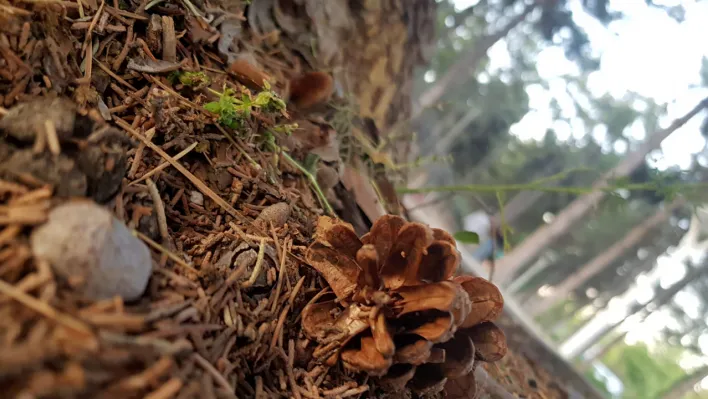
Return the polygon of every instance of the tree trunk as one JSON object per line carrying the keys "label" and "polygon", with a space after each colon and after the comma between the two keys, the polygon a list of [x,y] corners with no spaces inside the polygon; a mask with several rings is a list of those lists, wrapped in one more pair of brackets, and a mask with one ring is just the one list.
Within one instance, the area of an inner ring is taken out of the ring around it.
{"label": "tree trunk", "polygon": [[422,111],[436,104],[453,84],[462,85],[472,77],[474,72],[486,55],[488,50],[496,43],[503,38],[514,28],[524,21],[532,11],[536,8],[537,4],[535,2],[526,6],[522,13],[515,17],[506,25],[496,32],[483,37],[477,42],[469,52],[455,62],[443,76],[439,78],[436,82],[421,95],[413,113],[412,119],[414,119],[422,113]]}
{"label": "tree trunk", "polygon": [[607,193],[602,189],[608,186],[610,179],[626,177],[643,162],[648,153],[659,147],[662,141],[702,110],[708,105],[708,97],[697,105],[689,112],[675,121],[668,127],[655,132],[636,150],[628,154],[622,162],[605,174],[592,186],[595,190],[576,199],[557,215],[552,223],[540,227],[510,253],[497,262],[497,284],[504,285],[508,283],[525,263],[534,259],[550,244],[567,233],[569,229],[592,209],[597,206]]}
{"label": "tree trunk", "polygon": [[685,201],[682,199],[677,199],[668,206],[658,210],[655,214],[631,230],[619,241],[606,250],[595,256],[592,260],[581,267],[558,286],[554,288],[553,293],[529,308],[533,315],[537,315],[546,311],[562,300],[571,292],[602,271],[627,251],[633,248],[639,244],[646,234],[656,228],[667,220],[671,214],[673,210],[681,206]]}
{"label": "tree trunk", "polygon": [[[596,333],[591,337],[587,339],[585,344],[575,350],[573,356],[584,352],[590,348],[594,343],[599,342],[602,338],[622,324],[622,323],[635,314],[646,309],[649,304],[655,304],[657,309],[665,305],[679,292],[689,284],[700,276],[708,272],[708,267],[704,265],[698,268],[690,268],[684,277],[679,281],[670,286],[668,289],[658,289],[653,298],[644,304],[635,303],[633,307],[624,318],[612,324],[608,325]],[[644,318],[648,317],[650,311]]]}
{"label": "tree trunk", "polygon": [[703,366],[693,371],[689,374],[672,384],[665,392],[658,396],[660,399],[681,399],[688,393],[693,390],[694,386],[702,381],[706,377],[708,376],[708,366]]}
{"label": "tree trunk", "polygon": [[471,108],[454,126],[445,134],[437,140],[433,154],[440,155],[447,154],[454,143],[465,131],[465,129],[481,114],[478,108]]}
{"label": "tree trunk", "polygon": [[595,359],[602,359],[609,351],[611,349],[625,338],[628,332],[628,331],[623,332],[601,348],[600,350],[592,354],[592,356],[587,358],[583,362],[579,367],[580,371],[585,371],[589,369]]}
{"label": "tree trunk", "polygon": [[436,123],[425,138],[421,144],[420,149],[420,154],[425,155],[431,154],[434,150],[436,140],[438,140],[446,130],[455,123],[457,114],[454,110],[451,110]]}

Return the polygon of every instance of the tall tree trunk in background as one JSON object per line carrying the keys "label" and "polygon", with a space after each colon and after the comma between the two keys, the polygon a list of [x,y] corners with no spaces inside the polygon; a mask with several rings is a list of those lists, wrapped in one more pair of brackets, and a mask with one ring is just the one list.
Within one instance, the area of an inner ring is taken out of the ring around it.
{"label": "tall tree trunk in background", "polygon": [[703,366],[693,371],[689,374],[674,383],[663,393],[657,397],[661,399],[681,399],[688,393],[692,391],[694,386],[702,381],[706,377],[708,376],[708,366]]}
{"label": "tall tree trunk in background", "polygon": [[576,289],[609,266],[613,264],[615,260],[629,250],[637,246],[646,235],[663,223],[668,220],[673,210],[681,206],[686,202],[682,199],[677,199],[669,205],[659,210],[652,216],[631,230],[619,241],[606,250],[595,256],[592,260],[581,267],[560,284],[554,288],[553,293],[547,297],[528,307],[533,315],[537,315],[543,313],[565,298],[568,294]]}
{"label": "tall tree trunk in background", "polygon": [[[707,264],[700,267],[696,268],[690,268],[683,278],[666,289],[657,289],[653,298],[644,304],[635,303],[634,305],[624,318],[614,323],[607,326],[586,339],[586,343],[575,350],[573,356],[575,356],[586,351],[605,336],[614,330],[630,317],[646,309],[649,304],[654,304],[657,310],[671,301],[675,295],[698,277],[707,273],[708,269]],[[644,317],[643,321],[651,313],[649,312]]]}
{"label": "tall tree trunk in background", "polygon": [[446,30],[440,36],[441,38],[448,35],[459,27],[464,25],[467,19],[472,16],[475,12],[481,5],[485,5],[486,1],[480,1],[479,3],[468,7],[461,11],[453,15],[454,20],[452,25],[450,27],[446,27]]}
{"label": "tall tree trunk in background", "polygon": [[442,119],[437,121],[434,126],[430,131],[421,144],[420,151],[421,155],[427,155],[433,153],[435,145],[435,143],[444,132],[448,130],[451,126],[455,124],[456,120],[457,112],[451,111],[444,115]]}
{"label": "tall tree trunk in background", "polygon": [[[511,200],[504,204],[504,223],[515,228],[515,223],[523,214],[534,206],[546,193],[542,191],[523,191],[516,194]],[[540,179],[547,178],[551,176],[555,176],[558,170],[562,170],[563,165],[559,165],[554,158],[551,162],[547,162],[543,168]],[[563,179],[552,179],[546,183],[546,187],[552,187],[557,186],[561,184]],[[497,212],[495,216],[499,221],[501,217],[501,212]]]}
{"label": "tall tree trunk in background", "polygon": [[441,155],[447,154],[457,138],[458,138],[464,133],[466,128],[480,115],[479,109],[474,108],[470,108],[466,114],[446,133],[442,134],[437,140],[433,152],[434,154]]}
{"label": "tall tree trunk in background", "polygon": [[583,363],[579,366],[580,371],[586,371],[591,367],[593,362],[597,359],[602,359],[611,349],[625,338],[628,332],[629,331],[624,331],[602,347],[600,350],[592,354],[592,356],[584,359]]}
{"label": "tall tree trunk in background", "polygon": [[461,85],[465,83],[472,77],[474,72],[486,55],[488,50],[496,43],[503,38],[514,28],[524,21],[536,7],[537,3],[535,2],[526,6],[522,13],[515,17],[498,31],[483,37],[477,42],[469,52],[456,61],[443,76],[436,80],[436,82],[421,95],[418,102],[414,108],[412,119],[414,119],[422,113],[422,111],[438,103],[448,89],[454,84]]}
{"label": "tall tree trunk in background", "polygon": [[643,162],[648,153],[658,148],[663,140],[697,114],[708,105],[708,97],[697,105],[689,112],[675,121],[668,127],[650,134],[645,142],[640,145],[638,149],[630,153],[615,167],[601,177],[593,186],[594,191],[578,198],[557,214],[552,223],[540,227],[510,253],[498,261],[496,267],[496,284],[507,285],[517,272],[525,263],[534,259],[550,244],[567,233],[569,229],[592,209],[597,206],[607,193],[602,189],[608,186],[610,179],[626,177]]}
{"label": "tall tree trunk in background", "polygon": [[[515,221],[527,211],[532,208],[535,203],[543,197],[545,193],[541,191],[522,191],[517,194],[508,202],[504,206],[504,223],[510,226],[513,226]],[[494,217],[498,219],[501,217],[501,212],[497,212]]]}

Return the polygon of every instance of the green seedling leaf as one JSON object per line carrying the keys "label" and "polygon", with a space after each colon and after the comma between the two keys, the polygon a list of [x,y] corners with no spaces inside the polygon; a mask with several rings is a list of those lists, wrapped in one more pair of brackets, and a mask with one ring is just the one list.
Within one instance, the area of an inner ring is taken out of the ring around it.
{"label": "green seedling leaf", "polygon": [[466,244],[478,244],[479,242],[479,236],[477,233],[469,231],[459,231],[454,234],[454,238],[459,242]]}

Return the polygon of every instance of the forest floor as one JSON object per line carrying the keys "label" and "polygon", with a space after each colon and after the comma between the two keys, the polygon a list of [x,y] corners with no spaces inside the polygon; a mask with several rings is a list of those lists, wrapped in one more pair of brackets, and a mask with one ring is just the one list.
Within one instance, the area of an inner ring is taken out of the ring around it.
{"label": "forest floor", "polygon": [[[297,111],[321,101],[320,76],[314,74],[306,91],[298,87],[298,77],[308,72],[296,54],[259,52],[257,43],[277,37],[259,37],[241,28],[245,16],[237,10],[209,10],[222,21],[207,25],[191,2],[143,2],[139,8],[120,9],[111,1],[1,3],[3,20],[0,35],[0,130],[0,283],[0,384],[10,397],[137,397],[162,398],[283,397],[371,397],[377,386],[366,378],[311,366],[300,335],[299,310],[324,287],[323,280],[303,260],[318,217],[337,199],[334,192],[340,161],[331,157],[338,149],[333,127],[316,113]],[[566,398],[565,386],[534,361],[512,348],[504,359],[486,367],[477,379],[483,397]],[[222,40],[237,38],[253,47],[246,58]],[[135,268],[146,255],[157,264],[150,270]],[[143,13],[148,6],[162,15]],[[75,198],[89,198],[105,208]],[[266,76],[273,88],[261,83]]]}

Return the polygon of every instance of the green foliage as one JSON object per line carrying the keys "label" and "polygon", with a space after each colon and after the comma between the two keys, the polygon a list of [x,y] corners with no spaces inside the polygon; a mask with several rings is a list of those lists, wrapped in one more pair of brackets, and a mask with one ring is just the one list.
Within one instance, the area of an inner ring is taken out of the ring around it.
{"label": "green foliage", "polygon": [[[215,113],[219,115],[219,123],[230,128],[235,129],[242,127],[244,120],[250,117],[253,109],[258,109],[268,112],[285,112],[286,106],[285,102],[279,98],[277,94],[271,90],[268,83],[264,81],[265,85],[264,90],[258,93],[254,99],[248,92],[241,93],[240,99],[236,96],[239,95],[232,89],[226,87],[222,93],[211,91],[220,96],[219,100],[205,104],[204,108],[208,111]],[[292,129],[292,125],[287,125],[282,129]]]}
{"label": "green foliage", "polygon": [[174,82],[178,81],[185,86],[192,88],[200,88],[207,87],[212,81],[206,73],[202,72],[176,71],[168,76],[168,80],[174,83]]}
{"label": "green foliage", "polygon": [[477,233],[469,231],[459,231],[454,234],[454,239],[464,244],[478,244],[479,242],[479,236]]}
{"label": "green foliage", "polygon": [[[219,115],[219,123],[225,126],[234,129],[241,128],[244,118],[250,115],[250,107],[245,107],[242,102],[235,97],[236,93],[233,89],[227,88],[221,93],[215,93],[219,95],[219,100],[214,102],[210,102],[204,105],[204,107],[207,111],[215,113]],[[244,94],[245,98],[248,95]]]}
{"label": "green foliage", "polygon": [[605,394],[608,398],[613,396],[609,391],[603,380],[600,380],[593,370],[591,369],[584,372],[584,375],[591,384],[601,392]]}
{"label": "green foliage", "polygon": [[682,349],[669,346],[659,346],[649,349],[646,344],[639,343],[634,345],[617,345],[608,352],[603,359],[604,364],[614,371],[623,382],[624,386],[623,398],[632,399],[640,398],[657,399],[659,394],[672,385],[673,382],[683,377],[686,372],[677,364],[682,354]]}

